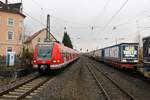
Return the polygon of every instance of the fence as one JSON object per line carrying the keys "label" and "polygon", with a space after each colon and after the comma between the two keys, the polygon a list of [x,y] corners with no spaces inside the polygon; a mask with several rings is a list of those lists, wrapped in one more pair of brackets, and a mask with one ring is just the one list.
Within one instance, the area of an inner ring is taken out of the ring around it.
{"label": "fence", "polygon": [[[28,59],[23,59],[19,57],[16,57],[16,61],[15,66],[12,67],[24,67],[28,65],[31,65],[31,60],[30,63]],[[6,63],[6,56],[0,56],[0,68],[3,67],[8,67],[8,65]]]}

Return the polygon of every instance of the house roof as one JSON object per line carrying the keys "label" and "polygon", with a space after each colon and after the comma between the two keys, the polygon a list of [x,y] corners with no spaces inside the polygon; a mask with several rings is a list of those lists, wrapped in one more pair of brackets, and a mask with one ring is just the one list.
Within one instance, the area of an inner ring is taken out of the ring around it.
{"label": "house roof", "polygon": [[[30,42],[37,36],[44,31],[46,31],[47,28],[44,28],[40,30],[35,33],[27,39],[24,43],[29,43]],[[55,37],[51,34],[52,37],[57,41]]]}
{"label": "house roof", "polygon": [[7,5],[11,8],[19,11],[21,9],[22,3],[12,3],[14,4],[9,4]]}
{"label": "house roof", "polygon": [[12,13],[19,14],[24,17],[26,16],[22,13],[21,14],[22,8],[22,3],[18,3],[6,4],[0,1],[0,11]]}
{"label": "house roof", "polygon": [[4,6],[5,5],[1,0],[0,2],[0,6]]}
{"label": "house roof", "polygon": [[11,13],[18,14],[24,17],[27,17],[25,15],[17,11],[8,9],[1,9],[0,7],[0,11],[5,12]]}

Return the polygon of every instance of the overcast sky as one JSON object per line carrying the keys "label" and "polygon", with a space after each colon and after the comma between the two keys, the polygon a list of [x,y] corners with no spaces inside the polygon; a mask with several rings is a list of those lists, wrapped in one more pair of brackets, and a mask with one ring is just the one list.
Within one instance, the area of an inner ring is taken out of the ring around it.
{"label": "overcast sky", "polygon": [[[61,41],[63,34],[65,25],[67,27],[67,31],[71,38],[74,45],[77,49],[83,48],[84,52],[87,49],[91,50],[108,46],[123,42],[136,42],[137,38],[137,34],[141,34],[141,37],[150,35],[150,0],[128,0],[128,1],[123,8],[119,11],[119,10],[127,0],[23,0],[24,14],[30,14],[25,16],[27,16],[24,23],[28,30],[27,31],[28,34],[31,34],[43,28],[43,24],[46,24],[46,14],[50,14],[51,16],[51,31],[57,39]],[[10,2],[15,2],[20,1],[22,0],[7,0]],[[33,18],[29,17],[29,15],[33,17]],[[93,29],[92,31],[92,27],[93,25]],[[114,14],[117,13],[116,15]]]}

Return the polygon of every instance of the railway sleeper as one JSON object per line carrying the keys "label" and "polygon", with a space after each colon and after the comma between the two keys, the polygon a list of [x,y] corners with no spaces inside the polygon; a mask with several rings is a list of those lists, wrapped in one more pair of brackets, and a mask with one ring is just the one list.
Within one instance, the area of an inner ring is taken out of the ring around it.
{"label": "railway sleeper", "polygon": [[16,89],[13,91],[19,92],[23,92],[23,93],[27,92],[27,90],[21,89]]}
{"label": "railway sleeper", "polygon": [[20,92],[9,92],[9,94],[16,95],[21,95],[25,93]]}
{"label": "railway sleeper", "polygon": [[2,98],[4,97],[5,98],[14,98],[14,99],[19,97],[19,95],[15,95],[5,94],[7,95],[3,95]]}
{"label": "railway sleeper", "polygon": [[32,97],[33,96],[29,95],[24,98],[26,99],[31,99]]}
{"label": "railway sleeper", "polygon": [[31,88],[27,87],[19,87],[19,89],[28,90],[32,89]]}

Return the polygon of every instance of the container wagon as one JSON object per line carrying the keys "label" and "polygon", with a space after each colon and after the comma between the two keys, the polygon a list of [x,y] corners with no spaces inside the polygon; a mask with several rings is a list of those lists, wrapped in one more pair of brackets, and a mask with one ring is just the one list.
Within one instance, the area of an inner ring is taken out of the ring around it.
{"label": "container wagon", "polygon": [[104,48],[104,62],[110,65],[121,68],[130,69],[134,69],[132,70],[136,69],[136,65],[138,62],[138,43],[123,43],[119,44],[112,46]]}
{"label": "container wagon", "polygon": [[143,65],[149,69],[150,69],[150,37],[147,37],[143,38]]}
{"label": "container wagon", "polygon": [[93,55],[92,56],[95,60],[103,62],[104,53],[104,49],[100,49],[93,51]]}
{"label": "container wagon", "polygon": [[149,77],[150,77],[150,36],[148,37],[143,38],[143,48],[142,52],[143,56],[142,59],[143,57],[142,62],[142,67],[141,65],[139,69],[138,69],[144,76]]}

